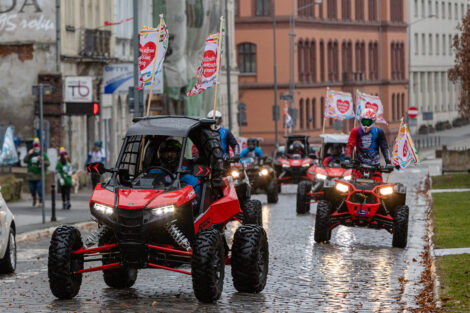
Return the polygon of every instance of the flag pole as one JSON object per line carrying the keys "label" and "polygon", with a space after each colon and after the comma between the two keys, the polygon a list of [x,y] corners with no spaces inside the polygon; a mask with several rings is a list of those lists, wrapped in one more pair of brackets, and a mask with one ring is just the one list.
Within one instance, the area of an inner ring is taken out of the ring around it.
{"label": "flag pole", "polygon": [[152,91],[154,83],[155,74],[156,66],[157,61],[159,44],[161,33],[162,24],[163,18],[163,14],[159,14],[160,20],[158,28],[158,32],[156,44],[155,54],[153,68],[152,72],[152,76],[149,94],[147,105],[146,116],[149,116],[151,98],[152,96]]}
{"label": "flag pole", "polygon": [[220,55],[221,50],[222,40],[222,33],[224,18],[225,17],[221,16],[220,21],[219,35],[218,46],[217,54],[216,67],[216,77],[214,94],[213,113],[213,118],[215,121],[216,117],[216,113],[215,115],[216,109],[217,100],[218,82],[220,64],[220,59],[221,53]]}

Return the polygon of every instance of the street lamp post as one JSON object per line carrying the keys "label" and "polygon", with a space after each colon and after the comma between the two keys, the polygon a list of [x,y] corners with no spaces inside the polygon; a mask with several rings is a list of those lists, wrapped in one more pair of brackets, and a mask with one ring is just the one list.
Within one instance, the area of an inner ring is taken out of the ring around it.
{"label": "street lamp post", "polygon": [[[295,107],[295,98],[294,94],[295,90],[295,80],[294,82],[295,70],[294,66],[295,60],[294,56],[295,50],[295,14],[307,8],[318,4],[322,4],[322,0],[316,0],[309,4],[296,9],[295,6],[295,0],[292,0],[292,12],[290,16],[290,30],[289,34],[290,54],[290,60],[289,64],[290,68],[289,79],[289,92],[292,97],[291,104],[291,108],[294,109]],[[293,126],[297,125],[296,124],[297,117],[293,116],[294,121]],[[292,130],[294,132],[294,126]]]}

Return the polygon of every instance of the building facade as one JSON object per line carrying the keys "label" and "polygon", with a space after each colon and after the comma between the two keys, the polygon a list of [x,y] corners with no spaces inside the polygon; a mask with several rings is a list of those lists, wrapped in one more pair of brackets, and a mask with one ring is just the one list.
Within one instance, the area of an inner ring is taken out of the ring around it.
{"label": "building facade", "polygon": [[408,10],[410,33],[410,79],[409,83],[410,97],[410,105],[416,106],[419,111],[417,122],[417,127],[424,125],[431,125],[435,126],[437,122],[447,121],[451,122],[458,117],[459,85],[451,82],[448,78],[448,70],[454,66],[455,53],[452,47],[453,38],[457,32],[456,26],[465,16],[470,5],[468,1],[464,0],[440,1],[431,1],[413,0],[408,2]]}
{"label": "building facade", "polygon": [[[323,109],[327,87],[352,93],[354,98],[357,89],[370,94],[379,95],[383,104],[388,125],[380,125],[391,140],[399,127],[399,120],[407,112],[407,41],[406,6],[402,0],[325,0],[319,5],[310,0],[286,1],[262,0],[249,1],[239,1],[236,13],[236,38],[240,76],[239,83],[240,101],[247,105],[247,126],[242,127],[243,136],[265,137],[265,144],[272,146],[274,142],[274,124],[271,113],[274,102],[273,83],[273,23],[272,12],[275,4],[277,24],[277,71],[279,94],[289,93],[289,49],[290,15],[295,19],[294,80],[295,84],[294,105],[298,112],[295,128],[295,133],[311,135],[316,142],[323,127]],[[325,132],[350,131],[354,121],[348,121],[341,124],[326,119]],[[281,139],[284,133],[282,113],[279,134]],[[288,103],[280,100],[281,111]]]}

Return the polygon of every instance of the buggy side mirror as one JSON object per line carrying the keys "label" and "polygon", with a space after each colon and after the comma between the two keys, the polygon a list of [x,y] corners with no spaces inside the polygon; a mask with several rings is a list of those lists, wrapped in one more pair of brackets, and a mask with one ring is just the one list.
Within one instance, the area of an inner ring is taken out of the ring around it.
{"label": "buggy side mirror", "polygon": [[117,170],[119,171],[118,172],[119,180],[121,184],[127,186],[131,185],[129,174],[129,169],[125,168],[121,168]]}
{"label": "buggy side mirror", "polygon": [[192,175],[196,177],[207,177],[210,175],[211,171],[209,167],[202,165],[195,165],[193,168],[193,170]]}
{"label": "buggy side mirror", "polygon": [[100,175],[104,174],[107,170],[105,168],[103,163],[97,162],[95,163],[91,163],[87,165],[87,172],[92,173],[97,173]]}

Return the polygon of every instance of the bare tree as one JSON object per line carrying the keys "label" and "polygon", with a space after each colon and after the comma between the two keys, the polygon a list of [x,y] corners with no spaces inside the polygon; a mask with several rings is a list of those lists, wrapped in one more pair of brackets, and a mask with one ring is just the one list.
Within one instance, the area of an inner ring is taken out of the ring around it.
{"label": "bare tree", "polygon": [[456,53],[455,56],[455,63],[453,68],[449,69],[448,74],[449,79],[454,83],[458,82],[461,86],[459,104],[459,112],[461,116],[466,118],[470,117],[470,9],[459,25],[457,27],[459,33],[454,36],[452,45]]}

